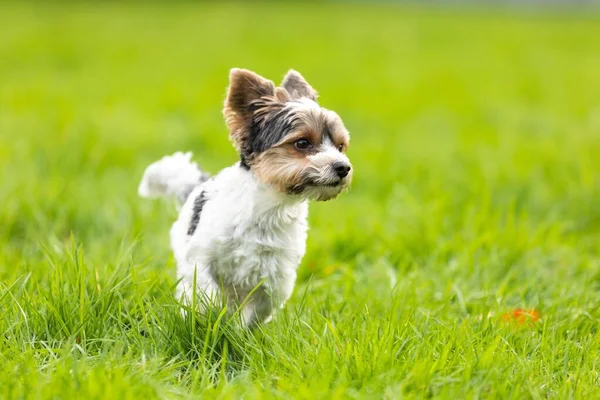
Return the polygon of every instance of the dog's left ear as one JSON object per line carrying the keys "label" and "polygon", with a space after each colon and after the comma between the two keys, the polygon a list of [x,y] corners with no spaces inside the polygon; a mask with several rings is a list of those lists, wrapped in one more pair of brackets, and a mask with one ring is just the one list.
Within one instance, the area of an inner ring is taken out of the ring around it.
{"label": "dog's left ear", "polygon": [[230,134],[230,138],[237,150],[241,151],[247,139],[252,123],[253,114],[252,103],[264,97],[273,96],[275,93],[275,86],[272,82],[249,70],[235,68],[230,71],[230,83],[227,94],[223,111]]}
{"label": "dog's left ear", "polygon": [[292,99],[295,100],[302,98],[307,98],[311,100],[316,101],[318,94],[310,85],[300,73],[292,69],[285,76],[281,85],[285,89],[286,89]]}

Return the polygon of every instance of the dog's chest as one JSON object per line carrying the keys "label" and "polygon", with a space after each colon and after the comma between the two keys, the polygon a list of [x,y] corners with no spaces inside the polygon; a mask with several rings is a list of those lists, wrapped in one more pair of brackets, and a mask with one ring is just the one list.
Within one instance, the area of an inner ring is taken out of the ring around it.
{"label": "dog's chest", "polygon": [[254,286],[265,278],[273,281],[284,279],[295,271],[305,251],[306,229],[306,214],[300,207],[288,208],[273,208],[266,212],[253,215],[253,218],[240,219],[237,224],[232,224],[223,235],[214,242],[216,251],[211,260],[211,271],[217,280],[237,286]]}
{"label": "dog's chest", "polygon": [[308,206],[306,202],[287,203],[265,190],[254,186],[252,181],[243,181],[239,184],[213,188],[206,193],[209,199],[204,206],[197,231],[190,243],[192,253],[208,267],[213,278],[223,284],[240,288],[252,288],[265,279],[276,285],[278,280],[287,280],[295,276],[295,272],[305,251]]}

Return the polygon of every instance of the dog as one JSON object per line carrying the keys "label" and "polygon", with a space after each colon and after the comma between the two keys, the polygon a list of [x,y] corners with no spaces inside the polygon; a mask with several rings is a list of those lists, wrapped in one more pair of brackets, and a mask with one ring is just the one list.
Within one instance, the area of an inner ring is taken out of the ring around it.
{"label": "dog", "polygon": [[308,200],[324,201],[331,200],[347,189],[352,180],[353,168],[346,154],[349,143],[349,134],[340,117],[334,112],[321,107],[317,102],[317,93],[298,71],[290,70],[279,87],[254,72],[235,68],[230,71],[229,84],[223,111],[231,142],[239,154],[240,161],[211,177],[191,161],[191,153],[175,153],[147,166],[139,187],[139,195],[146,198],[175,197],[181,212],[170,230],[171,246],[176,260],[178,277],[177,296],[190,304],[194,290],[205,299],[204,308],[220,300],[231,309],[238,309],[243,323],[249,328],[270,321],[275,311],[283,306],[292,293],[296,279],[296,271],[305,252],[308,224],[307,226]]}

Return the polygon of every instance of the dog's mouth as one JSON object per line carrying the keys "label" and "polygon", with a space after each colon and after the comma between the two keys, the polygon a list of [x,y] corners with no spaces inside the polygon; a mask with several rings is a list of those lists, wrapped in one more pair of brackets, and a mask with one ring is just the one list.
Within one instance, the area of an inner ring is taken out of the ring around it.
{"label": "dog's mouth", "polygon": [[307,188],[317,188],[322,187],[335,188],[340,187],[344,184],[345,180],[344,178],[336,180],[338,181],[324,183],[310,182],[295,185],[290,188],[289,191],[292,194],[301,194]]}

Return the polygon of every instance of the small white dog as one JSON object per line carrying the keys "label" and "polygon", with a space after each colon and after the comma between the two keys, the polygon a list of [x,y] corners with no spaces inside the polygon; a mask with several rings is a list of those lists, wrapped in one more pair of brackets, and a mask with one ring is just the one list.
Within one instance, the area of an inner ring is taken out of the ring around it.
{"label": "small white dog", "polygon": [[165,157],[147,168],[139,188],[141,197],[175,197],[181,207],[180,213],[170,232],[171,244],[177,264],[179,282],[177,294],[189,302],[195,281],[197,293],[212,301],[224,299],[231,308],[245,303],[241,315],[247,327],[270,320],[275,310],[283,306],[292,293],[296,278],[296,270],[306,250],[308,199],[324,201],[334,198],[348,187],[352,177],[352,167],[345,153],[348,147],[349,135],[338,115],[316,104],[317,93],[298,72],[290,70],[279,87],[249,70],[233,69],[223,112],[230,132],[230,138],[240,155],[240,162],[211,177],[191,162],[191,153],[179,153]]}

